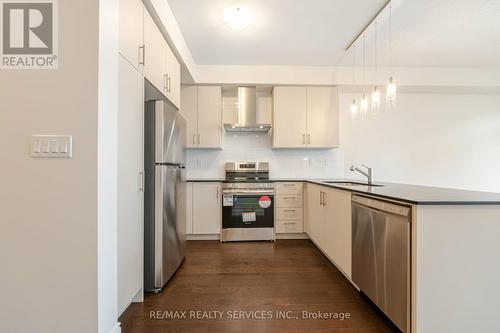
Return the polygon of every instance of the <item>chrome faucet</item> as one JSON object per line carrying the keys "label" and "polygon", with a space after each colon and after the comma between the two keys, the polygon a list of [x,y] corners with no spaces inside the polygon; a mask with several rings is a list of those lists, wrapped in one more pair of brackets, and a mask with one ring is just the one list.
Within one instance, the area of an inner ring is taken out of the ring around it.
{"label": "chrome faucet", "polygon": [[373,184],[373,173],[372,168],[369,167],[363,164],[361,165],[367,169],[366,173],[364,170],[363,170],[351,164],[350,171],[356,171],[364,175],[368,180],[368,184]]}

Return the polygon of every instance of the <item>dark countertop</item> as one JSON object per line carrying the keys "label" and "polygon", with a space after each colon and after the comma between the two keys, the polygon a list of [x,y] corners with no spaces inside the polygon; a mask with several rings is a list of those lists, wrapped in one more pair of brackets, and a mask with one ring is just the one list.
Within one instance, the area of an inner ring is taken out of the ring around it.
{"label": "dark countertop", "polygon": [[[348,191],[359,194],[364,194],[385,199],[389,199],[419,205],[500,205],[500,193],[496,193],[473,191],[444,188],[381,182],[375,182],[376,185],[384,185],[382,186],[345,186],[333,183],[327,183],[328,181],[347,182],[364,182],[359,180],[345,179],[275,179],[269,180],[273,182],[307,182]],[[225,180],[218,178],[207,178],[203,179],[188,179],[188,182],[222,182]]]}

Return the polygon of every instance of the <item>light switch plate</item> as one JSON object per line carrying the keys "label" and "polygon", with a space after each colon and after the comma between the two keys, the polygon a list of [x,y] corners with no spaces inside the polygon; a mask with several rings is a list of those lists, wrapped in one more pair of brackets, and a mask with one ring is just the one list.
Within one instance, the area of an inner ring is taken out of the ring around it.
{"label": "light switch plate", "polygon": [[31,157],[36,158],[72,158],[72,135],[31,135]]}

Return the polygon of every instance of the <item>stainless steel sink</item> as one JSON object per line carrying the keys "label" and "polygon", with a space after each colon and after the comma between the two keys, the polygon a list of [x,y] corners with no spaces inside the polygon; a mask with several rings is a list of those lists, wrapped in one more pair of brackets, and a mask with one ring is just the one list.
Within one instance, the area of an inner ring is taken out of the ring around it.
{"label": "stainless steel sink", "polygon": [[376,184],[372,184],[357,182],[339,181],[325,181],[325,183],[333,184],[341,186],[349,187],[364,186],[381,187],[384,185]]}

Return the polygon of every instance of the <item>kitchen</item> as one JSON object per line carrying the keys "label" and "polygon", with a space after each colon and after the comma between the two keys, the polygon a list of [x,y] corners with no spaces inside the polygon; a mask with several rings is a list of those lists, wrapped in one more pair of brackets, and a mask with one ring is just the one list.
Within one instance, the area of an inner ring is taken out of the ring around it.
{"label": "kitchen", "polygon": [[[102,0],[72,1],[43,0],[33,6],[14,0],[0,2],[4,27],[0,84],[0,145],[10,162],[3,165],[1,254],[3,290],[1,332],[327,332],[500,332],[497,316],[500,305],[498,236],[500,232],[500,175],[494,167],[500,163],[500,50],[498,46],[500,9],[498,1],[431,0],[311,1]],[[18,60],[29,54],[52,61],[29,65]]]}

